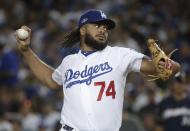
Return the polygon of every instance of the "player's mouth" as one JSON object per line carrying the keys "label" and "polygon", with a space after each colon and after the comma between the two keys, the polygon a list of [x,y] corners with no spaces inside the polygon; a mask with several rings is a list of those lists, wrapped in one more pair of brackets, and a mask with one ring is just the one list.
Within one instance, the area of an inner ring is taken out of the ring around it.
{"label": "player's mouth", "polygon": [[103,35],[99,35],[95,36],[100,40],[103,41],[107,38]]}

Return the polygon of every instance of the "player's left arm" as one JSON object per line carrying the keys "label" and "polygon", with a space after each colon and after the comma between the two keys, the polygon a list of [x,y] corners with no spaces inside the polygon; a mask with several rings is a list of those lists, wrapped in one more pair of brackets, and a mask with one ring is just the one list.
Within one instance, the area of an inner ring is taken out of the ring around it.
{"label": "player's left arm", "polygon": [[[140,70],[141,73],[149,75],[149,74],[154,75],[158,74],[157,73],[155,66],[152,61],[149,57],[145,56],[146,57],[143,57],[141,65]],[[172,60],[171,59],[172,67],[172,74],[175,75],[178,71],[179,73],[180,68],[180,64],[179,63]],[[158,64],[158,66],[160,70],[164,70],[165,66],[165,63],[162,61],[161,60]]]}

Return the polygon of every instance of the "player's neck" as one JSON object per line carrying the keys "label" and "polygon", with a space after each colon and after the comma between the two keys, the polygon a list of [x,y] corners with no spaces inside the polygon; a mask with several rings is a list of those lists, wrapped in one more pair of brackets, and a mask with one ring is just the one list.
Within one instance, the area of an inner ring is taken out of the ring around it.
{"label": "player's neck", "polygon": [[81,42],[80,45],[80,49],[83,51],[94,51],[95,49],[89,46],[84,43]]}

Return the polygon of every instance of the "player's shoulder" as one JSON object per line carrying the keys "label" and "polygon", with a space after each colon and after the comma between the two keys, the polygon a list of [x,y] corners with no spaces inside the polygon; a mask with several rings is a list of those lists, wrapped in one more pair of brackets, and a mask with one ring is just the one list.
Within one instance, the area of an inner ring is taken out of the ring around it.
{"label": "player's shoulder", "polygon": [[135,50],[130,48],[117,46],[108,46],[108,49],[115,52],[122,53],[127,53],[138,52]]}

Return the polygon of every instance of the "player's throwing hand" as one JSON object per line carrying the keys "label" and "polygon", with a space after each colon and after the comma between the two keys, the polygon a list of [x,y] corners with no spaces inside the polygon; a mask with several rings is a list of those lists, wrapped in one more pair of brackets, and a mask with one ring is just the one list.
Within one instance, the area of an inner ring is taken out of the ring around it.
{"label": "player's throwing hand", "polygon": [[19,38],[19,32],[17,31],[16,30],[15,35],[17,42],[18,47],[21,52],[24,52],[28,50],[29,48],[31,36],[31,29],[30,28],[26,26],[23,26],[19,29],[23,29],[28,32],[28,36],[24,39],[23,40],[20,36]]}

